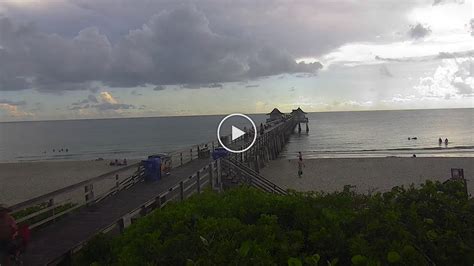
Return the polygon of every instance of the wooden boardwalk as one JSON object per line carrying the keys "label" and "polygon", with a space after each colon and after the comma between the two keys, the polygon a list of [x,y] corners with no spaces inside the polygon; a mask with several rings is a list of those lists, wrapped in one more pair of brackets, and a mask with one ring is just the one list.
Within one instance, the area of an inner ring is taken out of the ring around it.
{"label": "wooden boardwalk", "polygon": [[171,174],[162,178],[161,180],[153,182],[140,182],[128,189],[122,191],[91,206],[83,208],[71,213],[67,216],[52,224],[45,227],[34,234],[23,259],[25,265],[45,265],[53,261],[58,258],[61,258],[80,243],[84,243],[97,234],[121,218],[132,210],[138,208],[151,199],[168,190],[184,179],[195,173],[210,163],[210,159],[198,159],[190,162],[180,167],[173,169]]}
{"label": "wooden boardwalk", "polygon": [[[193,159],[200,157],[199,145],[194,153],[192,148],[186,158],[186,152],[179,152],[174,155],[179,158],[172,161],[180,167],[174,167],[170,175],[154,182],[140,182],[144,168],[140,166],[135,174],[129,178],[117,183],[108,197],[94,197],[93,185],[95,181],[100,181],[109,176],[110,173],[48,194],[16,205],[16,212],[45,201],[49,202],[48,207],[28,216],[23,220],[48,212],[52,212],[53,216],[45,221],[49,222],[57,217],[62,216],[51,224],[37,223],[41,228],[35,229],[31,242],[23,258],[25,265],[41,265],[67,263],[69,258],[94,236],[101,232],[110,232],[117,229],[121,230],[129,225],[132,217],[137,217],[145,215],[152,209],[161,207],[171,200],[183,200],[193,193],[200,193],[204,187],[209,186],[217,190],[221,190],[223,184],[221,179],[222,175],[221,160],[214,161],[210,159]],[[259,134],[254,145],[244,153],[229,154],[228,158],[233,159],[236,164],[241,164],[253,171],[249,176],[258,176],[259,168],[263,167],[269,160],[276,159],[296,125],[296,121],[292,116],[277,122],[268,124],[264,134]],[[62,213],[54,215],[55,208],[65,203],[56,203],[55,198],[63,192],[80,189],[85,196],[85,202]],[[274,192],[278,189],[272,184],[267,184],[264,179],[260,185],[270,191]],[[236,147],[243,146],[249,140],[240,139],[233,142]],[[213,142],[205,146],[215,148]],[[129,165],[130,169],[139,165]]]}

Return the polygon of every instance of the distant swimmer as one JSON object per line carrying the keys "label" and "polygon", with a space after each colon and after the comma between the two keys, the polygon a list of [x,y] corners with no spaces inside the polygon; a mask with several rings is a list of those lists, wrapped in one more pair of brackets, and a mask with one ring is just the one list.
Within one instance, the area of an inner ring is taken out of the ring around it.
{"label": "distant swimmer", "polygon": [[54,152],[55,152],[55,149],[51,150]]}
{"label": "distant swimmer", "polygon": [[447,147],[449,140],[448,142],[448,138],[446,138],[445,140],[445,144]]}
{"label": "distant swimmer", "polygon": [[443,142],[441,138],[439,138],[438,142],[439,140],[439,144],[440,146]]}
{"label": "distant swimmer", "polygon": [[410,136],[409,138],[408,136],[408,140],[411,140]]}
{"label": "distant swimmer", "polygon": [[417,137],[412,137],[413,140],[417,140]]}
{"label": "distant swimmer", "polygon": [[68,152],[68,148],[66,148],[65,151]]}

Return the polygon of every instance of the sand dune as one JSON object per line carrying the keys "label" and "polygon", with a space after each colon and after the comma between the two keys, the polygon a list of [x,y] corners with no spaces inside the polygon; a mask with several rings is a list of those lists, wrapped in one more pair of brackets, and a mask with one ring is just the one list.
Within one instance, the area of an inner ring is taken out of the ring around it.
{"label": "sand dune", "polygon": [[422,157],[412,158],[389,158],[363,158],[333,159],[312,159],[304,161],[305,165],[303,177],[298,179],[297,170],[297,160],[282,159],[270,162],[266,167],[261,170],[261,174],[282,187],[294,189],[301,191],[323,191],[330,192],[338,190],[342,190],[344,185],[355,185],[358,192],[366,193],[370,190],[385,191],[390,190],[392,187],[400,185],[418,184],[422,183],[426,180],[438,180],[443,181],[450,178],[450,168],[463,168],[465,176],[468,180],[468,191],[474,196],[474,158],[445,158],[436,157],[426,158]]}

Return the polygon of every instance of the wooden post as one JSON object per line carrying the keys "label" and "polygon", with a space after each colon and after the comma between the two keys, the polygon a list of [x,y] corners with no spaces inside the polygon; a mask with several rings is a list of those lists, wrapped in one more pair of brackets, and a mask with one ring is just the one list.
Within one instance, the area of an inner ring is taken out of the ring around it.
{"label": "wooden post", "polygon": [[198,170],[197,175],[196,179],[197,178],[196,182],[197,188],[197,193],[199,194],[201,190],[200,177],[200,173]]}
{"label": "wooden post", "polygon": [[117,222],[117,226],[120,233],[123,233],[125,228],[124,221],[123,219],[119,219]]}
{"label": "wooden post", "polygon": [[[214,189],[214,180],[213,176],[215,175],[213,175],[214,169],[214,163],[211,163],[210,165],[211,167],[209,169],[209,178],[211,189]],[[218,162],[220,161],[220,157],[217,161]]]}
{"label": "wooden post", "polygon": [[217,162],[217,184],[219,192],[222,190],[222,181],[221,183],[222,177],[221,161],[220,158]]}
{"label": "wooden post", "polygon": [[145,205],[142,205],[140,209],[139,215],[141,216],[145,216],[147,213],[147,209]]}
{"label": "wooden post", "polygon": [[117,173],[115,176],[115,183],[116,181],[115,185],[115,189],[118,190],[119,190],[120,183],[119,182],[119,176]]}
{"label": "wooden post", "polygon": [[90,185],[86,185],[84,188],[85,196],[85,200],[87,204],[88,202],[93,200],[94,198],[93,184],[88,184]]}
{"label": "wooden post", "polygon": [[184,184],[182,180],[179,184],[180,188],[180,200],[183,201],[184,199]]}
{"label": "wooden post", "polygon": [[192,147],[190,150],[190,161],[192,161],[193,160],[192,155]]}
{"label": "wooden post", "polygon": [[159,209],[161,209],[162,205],[161,198],[161,196],[159,196],[155,198],[155,207]]}
{"label": "wooden post", "polygon": [[258,155],[259,154],[255,153],[255,170],[258,174],[259,172],[259,160]]}

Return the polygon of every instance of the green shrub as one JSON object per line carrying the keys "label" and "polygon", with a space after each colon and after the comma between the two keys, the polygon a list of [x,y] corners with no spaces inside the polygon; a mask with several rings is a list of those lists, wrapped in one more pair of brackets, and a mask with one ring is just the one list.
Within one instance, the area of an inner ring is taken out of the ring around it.
{"label": "green shrub", "polygon": [[472,265],[474,261],[474,206],[462,192],[464,188],[457,181],[446,184],[428,181],[419,188],[394,187],[390,192],[367,195],[356,194],[348,186],[342,192],[330,193],[301,193],[293,192],[286,196],[264,193],[251,188],[241,187],[220,194],[208,191],[183,202],[172,204],[141,219],[127,229],[123,235],[113,238],[108,238],[102,235],[89,243],[76,259],[77,265],[89,265],[93,263],[101,265],[352,265],[429,265],[433,263],[440,265]]}

